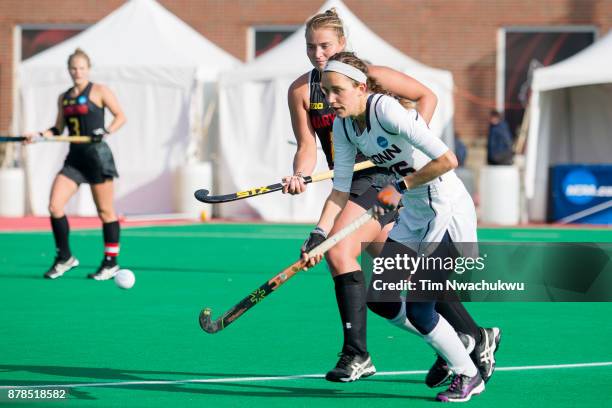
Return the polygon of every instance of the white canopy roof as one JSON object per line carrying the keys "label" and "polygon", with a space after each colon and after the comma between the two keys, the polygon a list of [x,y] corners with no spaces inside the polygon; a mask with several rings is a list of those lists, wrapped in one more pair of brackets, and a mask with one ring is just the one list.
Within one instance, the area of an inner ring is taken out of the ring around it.
{"label": "white canopy roof", "polygon": [[[108,139],[121,177],[116,182],[116,204],[119,212],[130,214],[174,212],[172,192],[174,170],[185,162],[190,136],[198,128],[206,101],[216,97],[212,91],[207,99],[206,91],[216,85],[204,85],[215,80],[219,72],[237,66],[239,61],[212,43],[153,0],[131,0],[83,32],[23,62],[18,71],[18,83],[21,100],[15,116],[18,131],[35,131],[51,127],[55,122],[58,95],[72,85],[67,69],[67,58],[79,46],[90,56],[92,62],[91,81],[107,85],[115,94],[127,117],[127,124]],[[67,145],[31,145],[27,148],[30,203],[35,214],[45,214],[51,183],[65,156]],[[87,189],[82,189],[68,207],[70,213],[95,214],[95,208]]]}
{"label": "white canopy roof", "polygon": [[[25,73],[36,69],[37,75],[28,79],[24,86],[33,85],[56,79],[57,75],[69,80],[66,70],[67,57],[79,46],[92,58],[94,72],[101,70],[107,71],[112,68],[127,78],[143,82],[153,80],[174,83],[178,81],[176,69],[198,70],[198,79],[214,80],[220,71],[236,66],[239,62],[236,58],[219,48],[154,0],[131,0],[83,32],[29,59],[21,65]],[[62,72],[55,72],[58,67]],[[194,77],[190,75],[189,81]]]}
{"label": "white canopy roof", "polygon": [[612,156],[612,108],[612,31],[597,42],[571,57],[554,65],[534,70],[530,107],[530,123],[526,156],[525,189],[529,204],[529,218],[533,221],[544,221],[546,217],[548,190],[548,175],[549,167],[556,164],[577,163],[609,163]]}
{"label": "white canopy roof", "polygon": [[[389,66],[417,77],[421,75],[436,80],[452,89],[452,76],[450,72],[427,66],[404,54],[381,38],[353,14],[347,6],[340,0],[329,0],[319,8],[318,13],[335,7],[338,14],[343,21],[347,40],[347,49],[355,52],[359,57],[375,64]],[[271,77],[289,76],[294,79],[294,77],[312,69],[305,52],[305,25],[302,25],[296,32],[281,43],[252,62],[236,70],[227,73],[223,76],[226,80],[239,81],[264,79]]]}
{"label": "white canopy roof", "polygon": [[546,91],[556,89],[602,83],[608,83],[612,82],[612,31],[592,45],[571,57],[556,64],[535,70],[533,79],[532,90],[538,92]]}

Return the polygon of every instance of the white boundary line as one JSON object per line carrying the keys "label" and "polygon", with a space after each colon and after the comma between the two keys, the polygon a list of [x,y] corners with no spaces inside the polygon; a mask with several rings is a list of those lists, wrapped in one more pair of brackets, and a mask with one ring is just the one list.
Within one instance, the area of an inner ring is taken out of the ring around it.
{"label": "white boundary line", "polygon": [[[101,387],[118,386],[148,385],[196,384],[199,383],[222,383],[245,382],[274,381],[280,381],[295,380],[311,378],[324,378],[324,374],[306,374],[304,375],[282,376],[254,377],[234,377],[226,378],[196,379],[176,380],[172,381],[164,380],[136,381],[114,382],[102,382],[84,383],[62,384],[28,385],[0,386],[0,389],[12,389],[17,388],[21,389],[40,388],[61,388]],[[517,366],[513,367],[498,367],[495,371],[520,371],[550,369],[583,368],[588,367],[601,367],[612,366],[612,362],[595,362],[591,363],[560,364],[550,365]],[[413,370],[411,371],[398,371],[378,372],[375,376],[395,376],[427,374],[426,370]]]}

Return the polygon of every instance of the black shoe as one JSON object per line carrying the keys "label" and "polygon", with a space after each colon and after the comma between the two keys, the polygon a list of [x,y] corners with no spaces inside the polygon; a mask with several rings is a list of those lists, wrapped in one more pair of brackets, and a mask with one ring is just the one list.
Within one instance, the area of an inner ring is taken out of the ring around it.
{"label": "black shoe", "polygon": [[67,272],[72,269],[79,265],[79,261],[74,257],[72,256],[66,260],[60,260],[57,256],[54,262],[50,269],[44,274],[44,278],[51,279],[55,279],[60,277]]}
{"label": "black shoe", "polygon": [[119,265],[107,266],[102,264],[95,273],[91,273],[87,275],[88,278],[96,280],[108,280],[114,278],[114,277],[120,269]]}
{"label": "black shoe", "polygon": [[485,388],[485,383],[478,372],[475,376],[471,377],[462,374],[454,376],[451,384],[447,390],[442,392],[437,395],[436,400],[444,402],[464,402],[469,401],[472,395],[476,395],[482,393]]}
{"label": "black shoe", "polygon": [[346,352],[339,353],[340,358],[334,369],[328,372],[325,377],[327,381],[336,382],[350,382],[358,380],[358,379],[368,377],[376,373],[376,369],[372,363],[369,353],[362,355],[358,355]]}
{"label": "black shoe", "polygon": [[471,356],[472,359],[479,370],[481,376],[485,383],[490,379],[495,369],[496,362],[495,359],[495,353],[498,349],[501,338],[501,332],[499,328],[495,327],[493,328],[480,328],[481,334],[481,341],[477,343]]}
{"label": "black shoe", "polygon": [[[438,355],[436,360],[427,374],[425,382],[428,387],[432,388],[444,385],[449,382],[453,374],[449,368],[446,361]],[[472,336],[462,333],[457,333],[460,339],[468,352],[471,354],[475,347],[475,341]]]}

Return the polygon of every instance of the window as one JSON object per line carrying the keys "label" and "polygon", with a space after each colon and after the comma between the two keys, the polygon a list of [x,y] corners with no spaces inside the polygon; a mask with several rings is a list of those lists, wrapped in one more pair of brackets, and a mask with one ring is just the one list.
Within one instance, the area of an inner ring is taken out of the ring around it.
{"label": "window", "polygon": [[261,55],[267,51],[273,48],[295,32],[300,26],[254,26],[249,31],[248,48],[247,46],[248,54],[247,58],[249,61]]}
{"label": "window", "polygon": [[22,61],[58,44],[67,39],[79,33],[88,27],[87,25],[63,24],[46,24],[44,25],[22,25],[18,27],[15,37],[17,42],[15,51],[18,56],[18,61]]}
{"label": "window", "polygon": [[498,34],[497,73],[497,109],[504,112],[504,116],[515,136],[518,128],[520,127],[528,100],[528,93],[531,81],[531,72],[537,67],[551,65],[567,58],[590,46],[596,40],[597,28],[590,26],[562,26],[558,27],[512,27],[501,29]]}

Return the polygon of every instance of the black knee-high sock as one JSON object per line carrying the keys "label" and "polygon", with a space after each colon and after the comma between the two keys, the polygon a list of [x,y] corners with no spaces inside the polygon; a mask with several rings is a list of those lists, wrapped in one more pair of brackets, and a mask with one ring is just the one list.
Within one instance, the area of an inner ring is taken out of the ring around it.
{"label": "black knee-high sock", "polygon": [[113,221],[115,222],[103,223],[104,251],[104,258],[103,262],[104,266],[115,266],[117,263],[117,257],[119,253],[119,246],[120,226],[118,221]]}
{"label": "black knee-high sock", "polygon": [[346,351],[358,354],[365,354],[367,351],[366,317],[367,319],[366,291],[363,272],[359,270],[334,277],[336,298],[342,322],[344,338],[343,351]]}
{"label": "black knee-high sock", "polygon": [[63,261],[67,260],[71,257],[71,253],[69,245],[69,234],[70,230],[68,221],[65,215],[59,218],[50,217],[52,229],[54,237],[56,248],[56,252],[58,257]]}
{"label": "black knee-high sock", "polygon": [[448,302],[437,302],[435,307],[436,311],[446,319],[456,331],[465,333],[471,335],[477,342],[481,342],[481,334],[478,326],[462,303],[458,301],[452,301]]}

